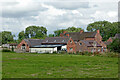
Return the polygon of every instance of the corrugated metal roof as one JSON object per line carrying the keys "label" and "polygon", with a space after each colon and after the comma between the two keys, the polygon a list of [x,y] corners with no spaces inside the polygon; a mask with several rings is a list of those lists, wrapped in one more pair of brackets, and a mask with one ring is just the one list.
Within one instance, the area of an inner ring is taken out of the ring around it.
{"label": "corrugated metal roof", "polygon": [[64,45],[36,45],[38,46],[33,46],[33,48],[51,48],[63,46]]}
{"label": "corrugated metal roof", "polygon": [[25,42],[31,47],[35,46],[36,45],[41,45],[41,44],[43,40],[41,39],[24,39]]}
{"label": "corrugated metal roof", "polygon": [[48,37],[41,43],[44,44],[51,44],[56,43],[63,44],[67,44],[67,43],[69,39],[68,37]]}

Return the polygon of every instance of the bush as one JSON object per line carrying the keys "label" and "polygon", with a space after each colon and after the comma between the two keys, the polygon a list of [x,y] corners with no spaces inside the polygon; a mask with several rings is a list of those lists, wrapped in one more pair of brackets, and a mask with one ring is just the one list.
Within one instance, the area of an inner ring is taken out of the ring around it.
{"label": "bush", "polygon": [[53,54],[57,54],[56,50],[55,52],[54,50]]}
{"label": "bush", "polygon": [[12,52],[8,49],[3,49],[2,52]]}
{"label": "bush", "polygon": [[120,39],[114,39],[112,43],[107,46],[110,51],[116,52],[120,53]]}
{"label": "bush", "polygon": [[84,55],[90,56],[94,54],[91,52],[86,51],[85,50]]}
{"label": "bush", "polygon": [[104,53],[100,53],[95,55],[96,56],[109,57],[118,57],[118,53],[112,52],[108,52]]}

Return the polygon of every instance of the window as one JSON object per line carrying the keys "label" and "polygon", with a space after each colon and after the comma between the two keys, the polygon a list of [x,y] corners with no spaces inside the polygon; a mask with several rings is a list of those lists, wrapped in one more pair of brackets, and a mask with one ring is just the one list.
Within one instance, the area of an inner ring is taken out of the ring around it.
{"label": "window", "polygon": [[53,41],[56,42],[56,40]]}
{"label": "window", "polygon": [[77,43],[77,41],[74,42]]}
{"label": "window", "polygon": [[45,41],[48,42],[48,40]]}
{"label": "window", "polygon": [[70,51],[74,50],[72,49],[74,48],[70,48]]}
{"label": "window", "polygon": [[71,43],[72,43],[71,39],[70,42]]}
{"label": "window", "polygon": [[79,50],[79,52],[82,52],[82,50]]}
{"label": "window", "polygon": [[79,43],[79,45],[82,45],[82,43]]}
{"label": "window", "polygon": [[98,52],[100,52],[100,49],[98,49]]}
{"label": "window", "polygon": [[64,42],[64,40],[61,41]]}

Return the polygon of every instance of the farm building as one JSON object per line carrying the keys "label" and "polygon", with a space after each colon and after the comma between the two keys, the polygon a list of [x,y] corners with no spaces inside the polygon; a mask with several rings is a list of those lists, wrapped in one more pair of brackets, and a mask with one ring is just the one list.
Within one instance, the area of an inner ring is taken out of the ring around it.
{"label": "farm building", "polygon": [[82,30],[79,32],[69,32],[71,33],[66,32],[66,31],[60,34],[60,37],[48,37],[44,40],[36,39],[26,39],[22,40],[20,44],[18,46],[19,49],[29,52],[38,52],[43,53],[47,52],[52,53],[55,51],[57,51],[55,52],[63,50],[71,53],[72,53],[88,51],[89,52],[102,52],[107,51],[107,50],[106,46],[102,40],[102,38],[100,34],[99,30],[92,32],[85,32]]}
{"label": "farm building", "polygon": [[107,51],[107,50],[106,46],[102,40],[102,38],[100,34],[99,30],[92,32],[85,32],[82,30],[79,32],[74,32],[70,33],[66,32],[66,31],[59,35],[62,37],[69,37],[72,39],[68,42],[67,47],[67,52],[82,52],[86,51],[91,52],[102,52]]}
{"label": "farm building", "polygon": [[114,37],[110,37],[107,41],[103,42],[107,45],[108,45],[113,42],[113,40],[117,38],[118,39],[120,39],[120,33],[117,33]]}
{"label": "farm building", "polygon": [[69,39],[67,36],[67,38],[63,37],[48,37],[44,40],[36,39],[26,39],[22,40],[20,44],[18,45],[18,49],[19,49],[26,52],[40,52],[41,53],[46,52],[53,53],[54,51],[65,50],[67,49],[67,43]]}
{"label": "farm building", "polygon": [[4,44],[3,43],[2,48],[6,48],[11,49],[12,48],[16,49],[17,47],[17,43],[7,43],[9,44]]}
{"label": "farm building", "polygon": [[37,45],[41,45],[41,44],[43,40],[41,39],[24,39],[18,44],[17,48],[21,51],[28,52],[30,52],[32,47]]}
{"label": "farm building", "polygon": [[67,43],[69,39],[68,37],[47,37],[45,40],[44,39],[40,45],[33,46],[31,49],[31,52],[42,52],[40,53],[44,52],[48,52],[51,53],[63,50],[67,50]]}

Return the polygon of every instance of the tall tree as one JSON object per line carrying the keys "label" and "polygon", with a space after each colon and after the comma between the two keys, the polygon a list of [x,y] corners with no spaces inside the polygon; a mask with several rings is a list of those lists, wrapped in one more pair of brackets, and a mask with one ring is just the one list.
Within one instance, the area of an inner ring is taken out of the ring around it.
{"label": "tall tree", "polygon": [[100,33],[103,38],[104,42],[106,40],[110,37],[114,37],[115,35],[118,31],[118,23],[116,22],[110,23],[112,22],[104,21],[98,21],[93,23],[92,23],[87,26],[87,30],[90,31],[94,31],[98,29],[100,30]]}
{"label": "tall tree", "polygon": [[14,41],[13,37],[15,36],[13,35],[12,34],[10,31],[3,31],[2,34],[2,44],[9,43]]}
{"label": "tall tree", "polygon": [[116,39],[114,40],[113,41],[113,42],[107,46],[109,50],[110,48],[110,51],[117,52],[119,52],[120,54],[120,39]]}
{"label": "tall tree", "polygon": [[24,31],[20,31],[22,32],[19,32],[18,37],[19,40],[21,40],[25,38],[25,35]]}
{"label": "tall tree", "polygon": [[84,29],[80,28],[77,28],[73,26],[71,27],[66,28],[68,29],[62,29],[54,31],[55,36],[61,36],[59,35],[65,31],[70,32],[81,32],[79,31]]}
{"label": "tall tree", "polygon": [[54,37],[54,34],[49,34],[48,37]]}
{"label": "tall tree", "polygon": [[30,26],[26,28],[25,33],[25,37],[28,38],[45,38],[47,35],[47,29],[45,27],[41,26],[42,27],[36,26]]}

